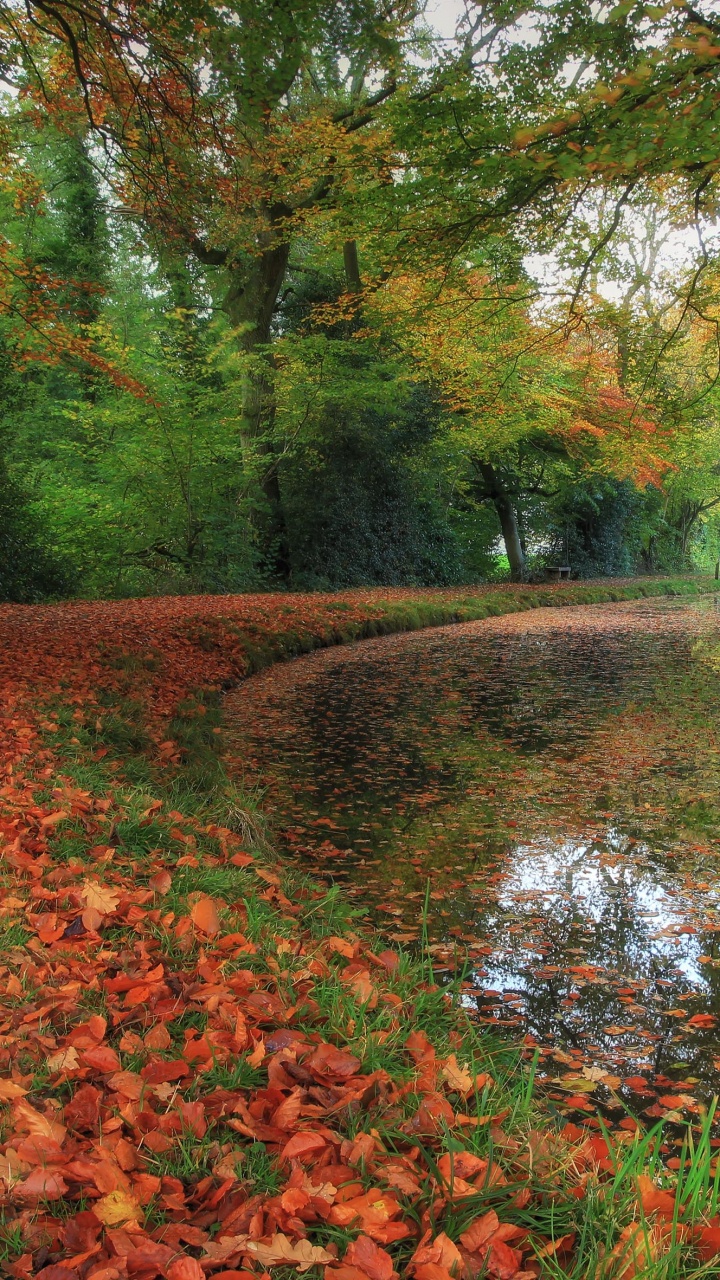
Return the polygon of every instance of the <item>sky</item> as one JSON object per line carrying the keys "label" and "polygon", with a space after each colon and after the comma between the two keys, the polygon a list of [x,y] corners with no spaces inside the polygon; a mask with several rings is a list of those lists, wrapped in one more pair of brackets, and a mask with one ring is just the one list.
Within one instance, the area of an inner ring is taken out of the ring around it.
{"label": "sky", "polygon": [[[657,260],[657,291],[662,291],[662,281],[690,268],[699,258],[701,251],[697,229],[693,227],[671,228],[664,228],[664,243]],[[571,276],[561,269],[557,256],[553,254],[535,254],[527,256],[525,263],[526,269],[539,285],[546,304],[551,304],[553,300],[572,292]],[[452,42],[458,22],[466,10],[465,0],[428,0],[424,14],[429,24],[443,40]],[[600,278],[597,290],[611,302],[619,301],[627,285]],[[714,224],[703,227],[703,235],[706,246],[715,256],[720,250],[718,225]],[[635,222],[639,235],[642,230],[636,217]],[[630,214],[625,225],[630,226]]]}
{"label": "sky", "polygon": [[463,0],[429,0],[425,12],[428,22],[438,33],[443,39],[453,39],[458,19],[466,9]]}

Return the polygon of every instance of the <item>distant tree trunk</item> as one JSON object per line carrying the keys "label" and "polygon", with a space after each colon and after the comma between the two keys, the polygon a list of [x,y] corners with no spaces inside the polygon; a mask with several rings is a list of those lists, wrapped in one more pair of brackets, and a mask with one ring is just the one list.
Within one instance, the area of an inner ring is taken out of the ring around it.
{"label": "distant tree trunk", "polygon": [[682,500],[674,518],[669,520],[674,529],[678,544],[680,564],[682,568],[691,568],[690,544],[692,535],[698,520],[704,508],[704,503],[693,503],[688,500]]}
{"label": "distant tree trunk", "polygon": [[643,570],[649,574],[654,574],[656,566],[655,557],[657,540],[656,535],[652,534],[649,539],[647,547],[642,547],[640,553]]}
{"label": "distant tree trunk", "polygon": [[228,285],[223,305],[233,327],[237,330],[240,349],[250,358],[243,385],[240,428],[242,442],[250,458],[260,460],[262,471],[260,482],[270,512],[270,524],[264,540],[274,545],[274,569],[282,577],[286,579],[290,572],[289,549],[277,463],[271,435],[276,411],[273,358],[270,349],[272,319],[287,269],[290,247],[288,242],[269,229],[265,236],[262,251],[253,259],[228,264]]}
{"label": "distant tree trunk", "polygon": [[360,293],[362,288],[357,247],[357,242],[354,240],[349,240],[344,243],[343,250],[343,256],[347,290],[351,293]]}
{"label": "distant tree trunk", "polygon": [[506,491],[492,463],[479,463],[479,469],[487,488],[488,495],[492,501],[498,516],[513,581],[523,581],[526,564],[517,517],[510,495]]}

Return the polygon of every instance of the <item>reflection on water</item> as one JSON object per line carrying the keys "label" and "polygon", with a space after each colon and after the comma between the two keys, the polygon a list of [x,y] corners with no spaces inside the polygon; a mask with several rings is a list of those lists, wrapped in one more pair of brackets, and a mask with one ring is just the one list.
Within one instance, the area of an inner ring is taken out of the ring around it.
{"label": "reflection on water", "polygon": [[[610,829],[602,841],[543,839],[517,846],[496,900],[498,913],[485,916],[486,936],[496,939],[483,973],[473,976],[477,994],[465,991],[465,1004],[484,1007],[484,992],[492,993],[493,1021],[502,1021],[494,995],[516,994],[512,1009],[539,1042],[551,1043],[559,1037],[570,1045],[590,1046],[594,1059],[613,1062],[647,1060],[657,1069],[665,1069],[679,1057],[675,1047],[686,1039],[676,1026],[680,1012],[690,1016],[707,1007],[713,986],[706,981],[713,958],[704,954],[703,926],[711,923],[720,903],[720,888],[705,891],[700,911],[691,894],[684,893],[650,847]],[[677,1014],[668,1015],[680,999],[684,1007]]]}
{"label": "reflection on water", "polygon": [[315,656],[253,679],[236,699],[238,755],[267,784],[287,852],[330,882],[340,882],[367,918],[397,940],[415,941],[424,904],[438,973],[454,972],[459,952],[470,957],[461,997],[482,1019],[562,1054],[578,1055],[624,1074],[638,1071],[677,1084],[719,1086],[720,1038],[714,1015],[720,1012],[720,829],[716,828],[720,775],[720,695],[714,673],[696,655],[698,640],[720,641],[717,617],[700,605],[648,603],[546,611],[377,641]]}

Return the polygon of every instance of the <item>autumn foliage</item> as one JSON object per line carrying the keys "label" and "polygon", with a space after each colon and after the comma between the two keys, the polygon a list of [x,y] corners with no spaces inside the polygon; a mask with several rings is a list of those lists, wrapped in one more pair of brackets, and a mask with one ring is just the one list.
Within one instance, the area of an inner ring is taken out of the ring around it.
{"label": "autumn foliage", "polygon": [[[168,716],[195,690],[237,682],[253,664],[297,647],[334,642],[371,625],[400,625],[417,592],[304,597],[193,598],[1,610],[3,711],[2,744],[3,995],[0,1016],[0,1093],[4,1122],[0,1161],[7,1275],[52,1280],[204,1280],[251,1280],[277,1268],[324,1269],[325,1280],[475,1280],[529,1280],[571,1260],[576,1243],[571,1208],[612,1175],[616,1156],[606,1139],[581,1128],[514,1131],[496,1070],[438,991],[394,951],[358,934],[322,926],[322,892],[263,860],[236,830],[126,784],[123,755],[103,741],[103,721],[132,702],[148,735],[157,793],[184,753],[168,734]],[[709,1260],[720,1248],[720,1222],[689,1228],[674,1220],[674,1194],[639,1179],[633,1217],[601,1269],[607,1278],[638,1275],[642,1250],[658,1253],[686,1238]],[[558,1229],[541,1228],[533,1213],[555,1199]],[[467,611],[468,600],[436,592],[432,607]],[[428,1009],[434,1010],[435,1036],[422,1028]]]}

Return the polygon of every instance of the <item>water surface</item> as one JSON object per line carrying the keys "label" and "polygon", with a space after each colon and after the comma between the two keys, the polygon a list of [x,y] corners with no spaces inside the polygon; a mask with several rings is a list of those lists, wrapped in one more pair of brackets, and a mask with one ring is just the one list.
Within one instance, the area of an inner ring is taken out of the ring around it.
{"label": "water surface", "polygon": [[694,1100],[720,1088],[720,790],[720,677],[711,663],[720,641],[719,616],[705,603],[649,601],[537,612],[367,642],[314,655],[255,677],[234,698],[232,714],[237,751],[251,778],[262,778],[285,851],[314,873],[342,885],[366,918],[394,939],[411,944],[419,937],[423,908],[438,975],[449,974],[468,956],[462,998],[477,1017],[542,1049],[551,1075],[595,1066],[609,1074],[608,1107],[622,1079],[649,1112],[686,1114]]}

